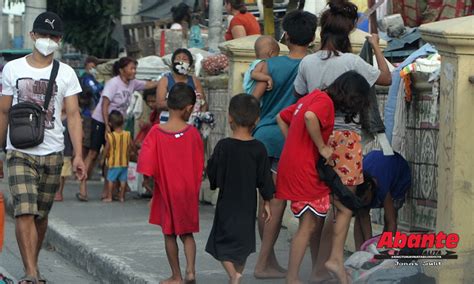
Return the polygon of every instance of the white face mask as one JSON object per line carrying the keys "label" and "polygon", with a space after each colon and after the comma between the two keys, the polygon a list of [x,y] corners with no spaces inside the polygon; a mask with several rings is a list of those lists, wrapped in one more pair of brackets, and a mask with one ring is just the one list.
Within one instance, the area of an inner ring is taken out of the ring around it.
{"label": "white face mask", "polygon": [[181,62],[174,62],[173,65],[173,69],[175,73],[183,75],[187,75],[189,71],[190,64],[189,63],[180,61]]}
{"label": "white face mask", "polygon": [[51,54],[59,48],[59,44],[51,39],[49,38],[37,38],[35,42],[35,47],[39,52],[45,56],[49,56]]}
{"label": "white face mask", "polygon": [[91,75],[93,75],[95,78],[97,74],[97,70],[95,68],[91,68],[89,71]]}

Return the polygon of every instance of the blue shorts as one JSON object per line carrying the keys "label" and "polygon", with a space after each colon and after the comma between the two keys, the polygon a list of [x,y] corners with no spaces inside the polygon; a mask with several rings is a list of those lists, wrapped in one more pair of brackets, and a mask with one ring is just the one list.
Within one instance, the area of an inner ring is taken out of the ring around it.
{"label": "blue shorts", "polygon": [[126,182],[128,178],[128,168],[126,167],[114,167],[108,169],[107,178],[108,181],[113,182],[118,181],[122,182]]}

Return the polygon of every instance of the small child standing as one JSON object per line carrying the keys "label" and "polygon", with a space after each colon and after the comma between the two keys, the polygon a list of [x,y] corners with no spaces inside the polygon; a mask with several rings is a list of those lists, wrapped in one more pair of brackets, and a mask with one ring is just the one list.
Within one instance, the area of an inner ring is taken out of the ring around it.
{"label": "small child standing", "polygon": [[205,250],[222,263],[230,279],[230,283],[239,283],[248,256],[255,251],[256,243],[255,230],[257,203],[255,189],[258,188],[264,201],[264,211],[266,222],[270,220],[271,216],[269,200],[273,198],[274,188],[269,161],[265,147],[262,143],[252,137],[251,133],[258,120],[260,109],[258,100],[246,94],[240,94],[232,97],[229,107],[229,121],[232,131],[232,137],[223,139],[216,144],[212,155],[208,162],[207,171],[212,189],[220,188],[212,229]]}
{"label": "small child standing", "polygon": [[[280,159],[277,178],[277,189],[276,198],[291,201],[291,211],[299,220],[299,227],[292,239],[290,253],[287,278],[287,284],[301,283],[298,276],[300,265],[308,244],[312,239],[311,250],[313,262],[317,257],[324,220],[330,207],[329,187],[320,179],[316,169],[317,161],[322,156],[331,164],[333,151],[332,147],[328,146],[328,141],[334,127],[335,119],[335,111],[343,111],[348,114],[355,114],[368,105],[367,93],[369,89],[367,81],[355,71],[349,71],[338,78],[324,91],[316,90],[300,99],[297,103],[281,111],[277,117],[278,124],[286,140]],[[335,201],[336,206],[341,202]]]}
{"label": "small child standing", "polygon": [[196,246],[193,234],[199,231],[199,195],[204,165],[204,150],[199,131],[194,127],[187,124],[196,100],[194,89],[186,84],[181,82],[176,84],[171,88],[167,101],[167,106],[169,110],[169,118],[167,122],[153,126],[143,142],[138,161],[138,172],[144,175],[147,179],[153,176],[155,185],[151,205],[149,223],[161,226],[165,241],[165,247],[172,273],[171,277],[160,283],[181,283],[183,280],[179,263],[177,236],[179,236],[184,245],[184,249],[187,263],[186,268],[185,281],[195,281],[195,268]]}
{"label": "small child standing", "polygon": [[112,194],[115,181],[120,183],[119,199],[120,203],[125,201],[125,192],[127,184],[128,172],[128,166],[132,144],[130,132],[123,130],[124,122],[123,116],[118,110],[113,110],[109,115],[109,122],[112,132],[106,134],[106,143],[104,151],[107,159],[108,172],[107,173],[107,191],[105,197],[102,201],[105,202],[112,202]]}
{"label": "small child standing", "polygon": [[280,48],[278,43],[273,37],[264,35],[257,38],[254,45],[254,48],[257,59],[252,62],[247,70],[244,75],[243,84],[243,88],[246,93],[251,94],[255,88],[257,81],[266,82],[268,91],[273,88],[273,81],[270,75],[268,75],[262,72],[263,64],[258,64],[265,60],[272,57],[279,56]]}

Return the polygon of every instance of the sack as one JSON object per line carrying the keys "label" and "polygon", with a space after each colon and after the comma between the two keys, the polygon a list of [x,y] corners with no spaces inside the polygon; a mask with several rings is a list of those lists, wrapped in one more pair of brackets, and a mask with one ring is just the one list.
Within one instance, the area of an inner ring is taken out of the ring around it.
{"label": "sack", "polygon": [[45,101],[43,107],[33,102],[18,102],[16,105],[12,106],[9,112],[9,133],[10,141],[15,148],[22,149],[33,147],[42,143],[44,139],[45,123],[46,114],[52,95],[53,87],[59,67],[59,62],[55,60],[53,62],[53,66],[47,88],[45,95]]}
{"label": "sack", "polygon": [[343,205],[353,211],[362,208],[363,204],[360,198],[350,191],[342,182],[338,175],[331,166],[325,164],[326,160],[321,157],[318,161],[317,166],[317,170],[321,180],[325,182],[330,188],[333,194],[335,194]]}
{"label": "sack", "polygon": [[141,183],[139,183],[138,178],[137,167],[137,163],[133,162],[129,162],[128,169],[127,184],[128,182],[129,187],[132,192],[137,192],[139,188],[140,186],[141,188]]}

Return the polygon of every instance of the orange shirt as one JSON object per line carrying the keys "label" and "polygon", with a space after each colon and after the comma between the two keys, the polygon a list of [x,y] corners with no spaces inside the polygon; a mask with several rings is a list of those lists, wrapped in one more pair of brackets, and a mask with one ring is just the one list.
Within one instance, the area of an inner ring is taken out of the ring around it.
{"label": "orange shirt", "polygon": [[261,34],[260,30],[260,26],[254,15],[248,12],[244,13],[244,14],[240,13],[236,14],[232,19],[229,26],[228,30],[226,32],[225,37],[225,41],[234,39],[231,32],[233,27],[235,26],[239,26],[239,25],[243,26],[246,32],[247,36],[252,35],[257,35]]}

